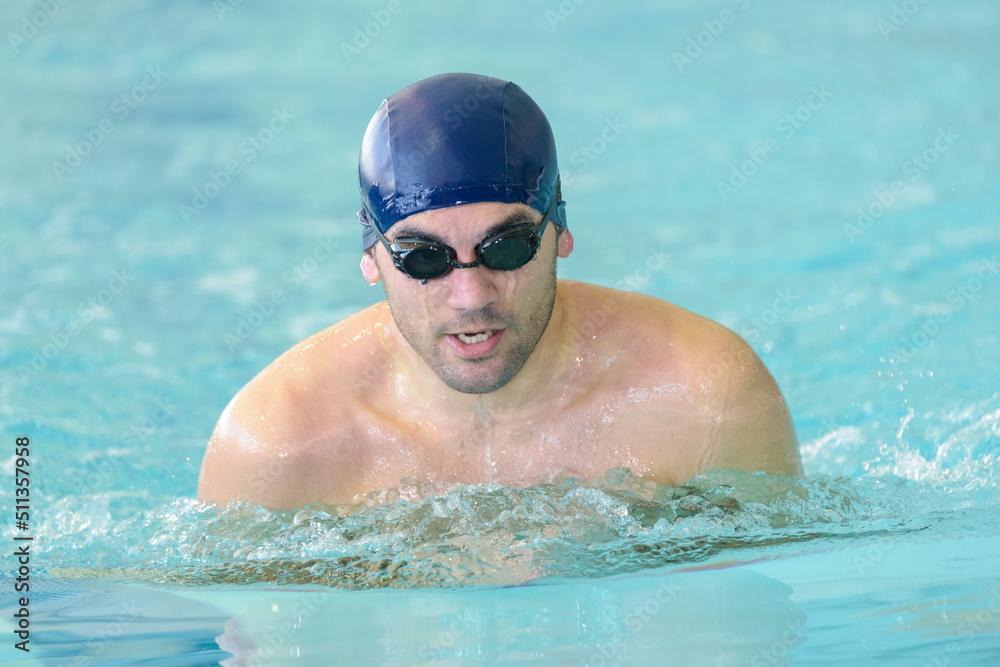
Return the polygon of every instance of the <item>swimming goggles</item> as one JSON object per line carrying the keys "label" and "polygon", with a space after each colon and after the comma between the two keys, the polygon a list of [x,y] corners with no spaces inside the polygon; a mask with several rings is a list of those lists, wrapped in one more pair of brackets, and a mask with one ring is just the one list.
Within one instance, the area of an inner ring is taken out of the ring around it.
{"label": "swimming goggles", "polygon": [[468,263],[457,262],[457,251],[445,244],[417,237],[401,237],[389,242],[375,224],[369,223],[391,257],[396,268],[407,276],[419,280],[425,285],[427,280],[444,276],[453,269],[471,268],[482,265],[494,270],[511,271],[524,266],[534,258],[556,202],[556,197],[539,224],[530,223],[516,224],[488,236],[475,247],[476,260]]}

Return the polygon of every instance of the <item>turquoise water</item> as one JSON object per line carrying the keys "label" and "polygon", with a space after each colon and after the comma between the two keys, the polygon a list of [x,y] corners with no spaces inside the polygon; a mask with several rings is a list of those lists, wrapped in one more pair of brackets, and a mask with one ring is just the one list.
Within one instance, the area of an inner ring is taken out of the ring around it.
{"label": "turquoise water", "polygon": [[[18,651],[6,625],[0,661],[28,664],[572,664],[810,664],[844,660],[912,665],[994,664],[1000,656],[1000,528],[998,522],[1000,248],[998,8],[990,2],[636,2],[623,9],[606,3],[400,4],[72,2],[5,2],[0,10],[0,430],[11,453],[17,436],[31,437],[32,519],[26,533],[13,523],[15,457],[3,458],[3,540],[31,533],[31,654]],[[650,486],[618,470],[590,483],[566,478],[527,490],[493,487],[426,488],[415,480],[353,508],[323,507],[283,513],[247,506],[216,510],[193,500],[204,443],[225,403],[250,377],[297,340],[380,298],[359,276],[356,171],[359,136],[384,95],[442,71],[474,71],[516,81],[545,108],[556,132],[576,250],[559,275],[653,294],[723,323],[748,338],[781,384],[796,422],[808,478],[794,483],[749,475],[709,475],[677,490]],[[7,557],[2,578],[3,624],[14,620],[16,561]]]}

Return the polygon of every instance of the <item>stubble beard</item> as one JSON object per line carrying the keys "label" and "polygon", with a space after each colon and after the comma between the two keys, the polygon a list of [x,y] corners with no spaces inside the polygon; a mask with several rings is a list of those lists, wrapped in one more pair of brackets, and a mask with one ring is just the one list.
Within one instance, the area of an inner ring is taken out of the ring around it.
{"label": "stubble beard", "polygon": [[[468,394],[486,394],[497,390],[509,383],[520,371],[531,355],[545,331],[554,309],[556,288],[556,264],[553,257],[550,272],[537,280],[544,280],[545,293],[532,313],[520,320],[512,320],[490,307],[475,311],[469,311],[449,324],[451,328],[461,328],[462,322],[498,324],[502,322],[506,330],[500,345],[505,345],[510,340],[514,340],[513,347],[506,352],[497,371],[489,368],[499,360],[493,356],[480,359],[448,359],[439,347],[439,334],[420,329],[419,324],[406,318],[404,308],[385,290],[387,301],[396,327],[410,346],[447,386],[456,391]],[[470,367],[476,370],[470,374]]]}

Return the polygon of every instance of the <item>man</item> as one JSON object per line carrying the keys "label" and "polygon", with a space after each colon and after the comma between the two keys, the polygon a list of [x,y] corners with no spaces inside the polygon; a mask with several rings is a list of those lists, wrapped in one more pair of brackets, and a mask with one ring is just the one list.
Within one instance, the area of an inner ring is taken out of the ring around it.
{"label": "man", "polygon": [[656,298],[556,278],[556,257],[568,258],[575,244],[566,222],[551,127],[538,107],[516,84],[468,74],[447,74],[421,81],[386,99],[367,128],[360,155],[363,236],[362,275],[369,284],[383,283],[386,299],[297,344],[248,383],[223,412],[206,451],[199,481],[198,497],[220,503],[246,500],[279,510],[319,503],[356,503],[371,491],[398,486],[404,478],[440,483],[496,483],[523,486],[549,481],[558,473],[592,479],[617,466],[664,485],[680,485],[697,473],[714,468],[801,474],[797,441],[785,401],[769,372],[743,340],[725,328]]}

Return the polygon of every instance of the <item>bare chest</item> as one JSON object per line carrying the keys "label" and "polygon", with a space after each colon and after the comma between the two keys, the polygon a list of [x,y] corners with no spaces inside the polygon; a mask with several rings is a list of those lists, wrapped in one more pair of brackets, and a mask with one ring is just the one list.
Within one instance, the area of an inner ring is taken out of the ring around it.
{"label": "bare chest", "polygon": [[405,478],[430,482],[497,483],[518,486],[526,486],[550,481],[559,474],[594,479],[611,468],[627,467],[642,477],[655,472],[656,462],[649,459],[647,443],[662,429],[634,411],[616,411],[614,404],[587,402],[546,413],[542,411],[509,416],[473,414],[459,421],[412,420],[381,420],[365,429],[363,482],[368,491],[397,486]]}

